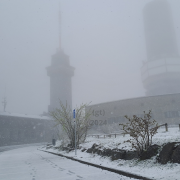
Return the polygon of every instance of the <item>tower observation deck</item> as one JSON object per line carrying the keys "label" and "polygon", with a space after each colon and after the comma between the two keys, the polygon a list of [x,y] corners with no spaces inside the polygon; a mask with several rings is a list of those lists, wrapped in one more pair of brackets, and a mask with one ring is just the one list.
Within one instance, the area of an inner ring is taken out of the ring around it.
{"label": "tower observation deck", "polygon": [[145,35],[147,55],[147,61],[143,65],[141,69],[141,74],[143,85],[146,90],[146,96],[163,94],[180,93],[180,58],[177,45],[175,34],[170,6],[166,0],[153,0],[144,7],[143,13],[144,21]]}

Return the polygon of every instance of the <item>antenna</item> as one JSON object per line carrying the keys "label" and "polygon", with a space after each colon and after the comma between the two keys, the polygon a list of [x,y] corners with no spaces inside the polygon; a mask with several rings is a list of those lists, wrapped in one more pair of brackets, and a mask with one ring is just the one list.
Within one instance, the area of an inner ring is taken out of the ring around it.
{"label": "antenna", "polygon": [[7,101],[5,95],[2,102],[4,111],[5,113],[6,109]]}
{"label": "antenna", "polygon": [[59,18],[58,16],[59,20],[58,18],[59,22],[59,51],[61,48],[61,16],[60,5],[60,1],[59,4]]}
{"label": "antenna", "polygon": [[6,111],[7,100],[6,97],[6,86],[5,84],[5,89],[3,101],[2,101],[4,112]]}

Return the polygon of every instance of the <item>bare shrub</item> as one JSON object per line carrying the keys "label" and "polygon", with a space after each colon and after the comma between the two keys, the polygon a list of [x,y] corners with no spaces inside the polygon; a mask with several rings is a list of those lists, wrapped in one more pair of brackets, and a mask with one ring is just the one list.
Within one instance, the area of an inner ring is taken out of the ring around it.
{"label": "bare shrub", "polygon": [[67,135],[65,131],[63,129],[61,125],[57,125],[57,123],[54,128],[56,136],[58,139],[59,140],[61,141],[61,144],[63,147],[67,145],[68,143],[69,145],[69,140]]}
{"label": "bare shrub", "polygon": [[[63,105],[60,101],[60,108],[58,108],[50,113],[50,116],[54,119],[56,124],[55,126],[61,126],[63,132],[65,132],[70,142],[71,147],[75,148],[75,127],[73,119],[72,110],[67,104],[66,102],[66,105]],[[79,144],[84,142],[86,138],[87,134],[87,130],[90,128],[89,124],[90,108],[89,111],[85,113],[85,108],[87,105],[88,104],[83,104],[78,107],[76,107],[76,143],[78,147],[79,145]],[[60,133],[59,134],[60,136]]]}
{"label": "bare shrub", "polygon": [[128,142],[131,143],[132,147],[136,149],[139,153],[140,156],[143,151],[147,151],[147,150],[152,144],[152,138],[157,132],[158,127],[159,127],[157,122],[153,119],[152,121],[151,117],[152,118],[151,114],[151,110],[150,109],[149,113],[145,113],[145,110],[142,118],[135,115],[134,114],[132,118],[129,118],[126,114],[125,118],[128,119],[129,122],[125,124],[120,124],[118,125],[122,126],[122,130],[124,131],[124,134],[128,134],[133,138],[126,141],[124,142]]}

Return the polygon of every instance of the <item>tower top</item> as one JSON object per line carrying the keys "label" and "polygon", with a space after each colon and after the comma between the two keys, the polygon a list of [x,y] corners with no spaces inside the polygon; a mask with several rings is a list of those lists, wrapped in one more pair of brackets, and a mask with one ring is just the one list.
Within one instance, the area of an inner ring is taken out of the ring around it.
{"label": "tower top", "polygon": [[59,10],[58,14],[59,28],[59,48],[57,49],[61,50],[61,16],[60,5],[60,1],[59,3]]}

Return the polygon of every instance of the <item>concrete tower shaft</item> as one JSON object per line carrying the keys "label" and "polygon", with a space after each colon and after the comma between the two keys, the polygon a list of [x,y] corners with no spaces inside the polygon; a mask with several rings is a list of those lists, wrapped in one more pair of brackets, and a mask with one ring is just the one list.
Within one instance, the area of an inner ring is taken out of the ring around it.
{"label": "concrete tower shaft", "polygon": [[143,85],[146,90],[146,95],[150,96],[151,95],[169,94],[174,93],[180,93],[180,61],[177,44],[175,34],[170,6],[166,0],[153,0],[152,2],[148,3],[145,7],[143,11],[144,19],[145,37],[146,41],[147,57],[147,61],[143,65],[141,69],[141,73]]}
{"label": "concrete tower shaft", "polygon": [[71,107],[72,105],[72,90],[71,79],[74,74],[74,69],[71,65],[70,67],[69,58],[61,49],[57,51],[57,53],[52,56],[51,66],[47,67],[47,74],[50,78],[50,104],[48,108],[49,111],[51,111],[57,108],[59,108],[59,101],[60,101],[65,105],[67,102],[67,105]]}
{"label": "concrete tower shaft", "polygon": [[165,0],[154,0],[146,5],[143,11],[144,23],[145,33],[147,56],[148,61],[157,60],[157,59],[167,57],[165,58],[179,57],[177,44],[175,35],[175,31],[173,26],[173,22],[171,10],[169,5],[167,1]]}

